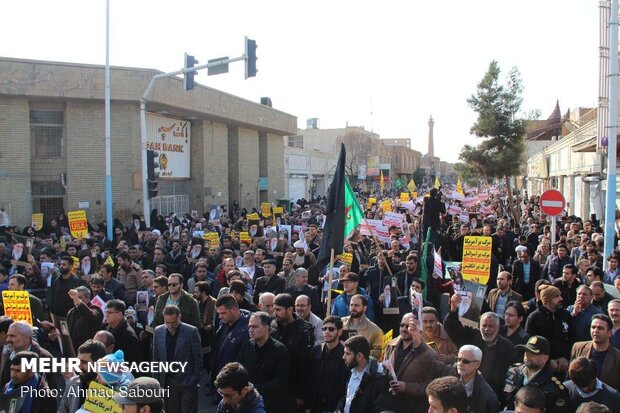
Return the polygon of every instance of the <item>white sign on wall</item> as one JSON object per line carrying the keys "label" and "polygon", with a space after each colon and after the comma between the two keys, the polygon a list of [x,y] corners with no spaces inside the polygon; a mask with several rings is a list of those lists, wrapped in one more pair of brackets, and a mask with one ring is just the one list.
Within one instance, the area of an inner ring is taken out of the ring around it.
{"label": "white sign on wall", "polygon": [[147,149],[152,150],[158,153],[159,173],[160,179],[173,178],[190,178],[191,121],[177,119],[149,113],[147,116]]}

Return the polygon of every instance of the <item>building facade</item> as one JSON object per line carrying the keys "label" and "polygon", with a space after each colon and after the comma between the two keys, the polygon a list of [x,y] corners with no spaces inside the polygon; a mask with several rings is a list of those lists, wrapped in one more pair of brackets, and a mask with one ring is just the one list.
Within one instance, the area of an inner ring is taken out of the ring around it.
{"label": "building facade", "polygon": [[[0,169],[0,205],[8,212],[16,225],[30,225],[32,213],[42,212],[46,221],[62,212],[84,209],[90,222],[99,222],[105,220],[105,155],[104,66],[0,58],[0,137],[2,165]],[[242,207],[250,207],[285,196],[284,175],[283,136],[296,132],[297,117],[198,84],[193,91],[185,92],[181,78],[167,78],[156,83],[147,106],[150,115],[169,119],[169,126],[187,123],[192,133],[187,136],[185,149],[171,145],[160,148],[160,156],[168,151],[188,151],[189,173],[187,178],[159,178],[159,194],[150,204],[162,213],[185,213],[195,210],[201,213],[214,205],[229,205],[236,201]],[[126,221],[142,213],[142,151],[140,139],[140,99],[152,77],[160,72],[148,69],[113,67],[111,71],[111,122],[112,200],[114,217]]]}

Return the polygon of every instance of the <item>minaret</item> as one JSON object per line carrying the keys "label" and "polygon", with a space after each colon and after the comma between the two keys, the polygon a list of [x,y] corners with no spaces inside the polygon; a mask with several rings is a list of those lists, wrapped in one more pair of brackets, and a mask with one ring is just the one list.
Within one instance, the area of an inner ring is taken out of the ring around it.
{"label": "minaret", "polygon": [[434,148],[433,135],[434,121],[431,115],[428,122],[429,127],[428,142],[428,151],[427,155],[430,157],[434,157]]}

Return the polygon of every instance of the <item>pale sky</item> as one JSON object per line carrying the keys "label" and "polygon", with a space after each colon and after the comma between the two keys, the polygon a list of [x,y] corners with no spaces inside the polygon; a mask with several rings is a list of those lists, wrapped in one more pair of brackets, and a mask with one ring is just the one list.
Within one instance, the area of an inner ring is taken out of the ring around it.
{"label": "pale sky", "polygon": [[[457,161],[459,150],[464,143],[477,143],[468,133],[476,117],[466,102],[494,58],[505,73],[515,65],[521,72],[525,89],[523,110],[540,109],[544,118],[550,114],[558,98],[563,112],[578,107],[593,107],[597,101],[598,83],[599,9],[595,0],[345,1],[303,1],[111,0],[111,65],[152,68],[166,72],[182,68],[184,51],[194,55],[202,63],[220,56],[240,56],[243,52],[243,40],[246,35],[258,42],[258,77],[247,80],[243,78],[243,62],[232,63],[230,73],[211,77],[201,72],[196,82],[254,101],[265,95],[271,98],[275,108],[297,116],[299,127],[304,128],[308,117],[320,118],[320,128],[340,128],[346,125],[361,126],[380,134],[382,138],[412,138],[412,148],[426,154],[427,120],[431,114],[435,120],[435,155],[452,162]],[[3,22],[0,26],[0,56],[32,59],[99,64],[105,64],[105,0],[2,1]]]}

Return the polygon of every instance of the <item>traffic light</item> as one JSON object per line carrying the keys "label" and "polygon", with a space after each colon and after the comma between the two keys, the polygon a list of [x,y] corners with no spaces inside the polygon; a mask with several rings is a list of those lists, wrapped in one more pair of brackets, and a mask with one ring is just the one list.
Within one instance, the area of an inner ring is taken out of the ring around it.
{"label": "traffic light", "polygon": [[[188,73],[184,73],[184,88],[187,92],[194,89],[194,76],[198,73],[195,71]],[[184,66],[185,69],[189,69],[192,68],[199,63],[194,57],[185,53]]]}
{"label": "traffic light", "polygon": [[246,37],[245,40],[245,77],[246,79],[250,77],[255,77],[257,72],[256,63],[257,57],[256,53],[257,45],[255,40],[250,39]]}
{"label": "traffic light", "polygon": [[157,188],[158,183],[157,178],[158,180],[159,174],[155,171],[160,167],[157,161],[159,154],[152,150],[147,150],[147,177],[146,184],[148,188],[148,199],[152,199],[152,198],[157,196],[158,193]]}

